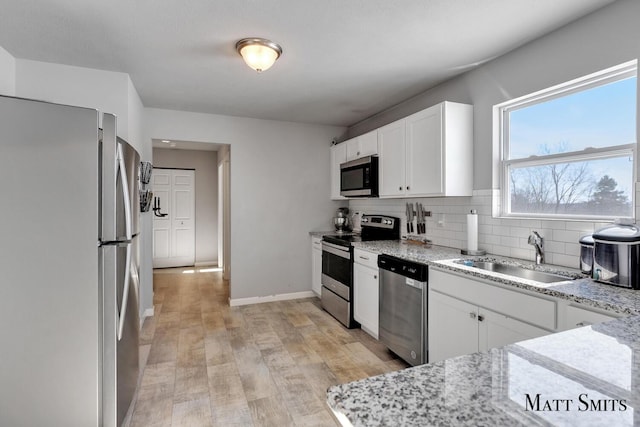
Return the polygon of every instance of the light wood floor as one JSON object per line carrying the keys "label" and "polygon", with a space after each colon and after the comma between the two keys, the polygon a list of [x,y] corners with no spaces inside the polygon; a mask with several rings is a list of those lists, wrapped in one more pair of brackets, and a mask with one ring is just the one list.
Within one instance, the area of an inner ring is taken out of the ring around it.
{"label": "light wood floor", "polygon": [[348,330],[320,308],[317,298],[232,307],[228,305],[229,291],[219,272],[183,274],[181,268],[154,271],[154,295],[155,317],[146,319],[141,332],[141,363],[145,364],[130,426],[336,426],[325,402],[325,392],[329,386],[401,369],[408,366],[378,342],[359,329]]}

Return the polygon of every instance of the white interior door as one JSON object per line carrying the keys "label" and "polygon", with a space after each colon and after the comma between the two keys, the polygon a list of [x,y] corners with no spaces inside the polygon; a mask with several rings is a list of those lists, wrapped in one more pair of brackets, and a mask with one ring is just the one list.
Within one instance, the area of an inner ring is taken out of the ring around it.
{"label": "white interior door", "polygon": [[194,188],[195,170],[165,169],[154,168],[152,179],[154,197],[153,206],[154,219],[153,224],[153,268],[161,268],[194,265],[195,261],[195,193]]}

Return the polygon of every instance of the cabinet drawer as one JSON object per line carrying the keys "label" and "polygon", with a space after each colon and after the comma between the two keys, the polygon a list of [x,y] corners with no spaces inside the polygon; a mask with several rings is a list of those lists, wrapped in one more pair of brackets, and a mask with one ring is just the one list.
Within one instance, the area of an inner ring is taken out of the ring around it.
{"label": "cabinet drawer", "polygon": [[600,323],[611,320],[617,319],[619,317],[612,314],[611,315],[602,313],[579,307],[569,305],[566,308],[565,329],[570,329]]}
{"label": "cabinet drawer", "polygon": [[477,305],[520,320],[551,330],[557,330],[557,306],[556,301],[541,298],[523,293],[502,288],[478,281],[465,278],[460,276],[431,269],[429,276],[429,284],[430,288]]}
{"label": "cabinet drawer", "polygon": [[356,248],[354,250],[354,262],[371,268],[378,269],[377,261],[378,257],[378,254],[360,249]]}

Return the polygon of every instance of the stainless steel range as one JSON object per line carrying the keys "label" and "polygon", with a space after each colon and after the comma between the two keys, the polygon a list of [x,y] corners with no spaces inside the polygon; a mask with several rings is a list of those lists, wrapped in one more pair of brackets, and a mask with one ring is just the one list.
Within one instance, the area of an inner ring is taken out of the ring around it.
{"label": "stainless steel range", "polygon": [[400,222],[399,218],[380,215],[363,215],[361,220],[362,234],[346,233],[323,236],[322,253],[321,303],[323,308],[348,328],[360,326],[353,318],[353,242],[380,240],[400,240]]}

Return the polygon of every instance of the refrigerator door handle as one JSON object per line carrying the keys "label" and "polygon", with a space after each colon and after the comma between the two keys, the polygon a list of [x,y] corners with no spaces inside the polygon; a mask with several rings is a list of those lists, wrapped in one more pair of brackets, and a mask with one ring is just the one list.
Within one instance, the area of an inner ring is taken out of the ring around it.
{"label": "refrigerator door handle", "polygon": [[[127,308],[128,300],[128,296],[130,285],[132,272],[131,263],[131,244],[127,244],[126,250],[125,267],[126,265],[125,272],[122,301],[121,306],[120,313],[118,313],[118,325],[117,338],[119,342],[122,338],[123,330],[124,326]],[[136,278],[137,280],[137,273]]]}
{"label": "refrigerator door handle", "polygon": [[126,239],[131,241],[132,237],[132,209],[129,189],[129,185],[127,173],[126,166],[122,149],[122,145],[118,142],[117,154],[118,158],[119,170],[120,175],[122,184],[122,192],[124,200],[125,220],[125,225]]}

